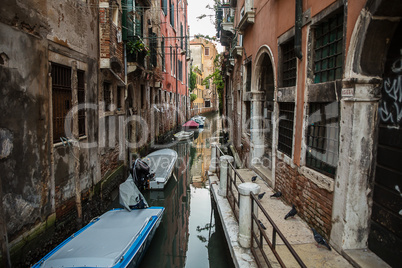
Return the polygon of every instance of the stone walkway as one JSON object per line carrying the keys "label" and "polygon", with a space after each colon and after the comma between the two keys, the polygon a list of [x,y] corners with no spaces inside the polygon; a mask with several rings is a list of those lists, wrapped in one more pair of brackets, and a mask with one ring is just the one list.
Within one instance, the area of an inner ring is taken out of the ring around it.
{"label": "stone walkway", "polygon": [[[259,176],[255,183],[261,187],[260,193],[266,192],[265,196],[259,201],[285,237],[300,257],[307,267],[315,267],[319,268],[324,267],[353,267],[346,259],[334,250],[329,251],[328,248],[318,247],[315,241],[311,230],[305,222],[298,216],[284,220],[284,216],[290,211],[291,207],[283,202],[280,198],[269,198],[273,193],[272,189]],[[219,178],[213,173],[209,173],[210,184],[212,193],[217,204],[218,209],[234,262],[236,267],[257,267],[250,250],[247,250],[240,247],[237,240],[238,232],[238,225],[236,220],[226,199],[218,195],[219,183]],[[287,267],[300,267],[295,260],[279,237],[277,235],[277,250],[280,256]],[[241,169],[237,171],[246,182],[250,182],[252,177],[256,175],[254,172],[248,169]],[[266,228],[266,233],[271,240],[272,228],[268,221],[260,211],[258,217]],[[273,267],[281,267],[267,245],[263,247]]]}

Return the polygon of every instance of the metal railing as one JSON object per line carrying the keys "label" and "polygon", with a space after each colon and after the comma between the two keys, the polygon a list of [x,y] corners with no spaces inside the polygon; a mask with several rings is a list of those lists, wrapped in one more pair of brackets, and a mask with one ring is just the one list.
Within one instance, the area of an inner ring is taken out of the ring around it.
{"label": "metal railing", "polygon": [[[251,193],[250,196],[253,201],[251,211],[253,224],[251,226],[251,234],[252,238],[251,243],[252,244],[251,249],[253,255],[259,267],[272,267],[271,261],[269,260],[266,252],[271,251],[275,257],[277,261],[281,267],[286,267],[276,248],[277,242],[277,234],[286,247],[299,265],[301,267],[307,267],[298,255],[282,233],[268,214],[267,212],[259,201],[257,195]],[[268,229],[265,226],[263,227],[255,213],[255,205],[256,203],[259,209],[271,225],[272,231],[272,236],[270,240],[264,228]],[[262,265],[261,256],[264,260],[266,265]],[[257,226],[259,237],[254,229]]]}
{"label": "metal railing", "polygon": [[[258,266],[259,267],[273,267],[274,260],[271,255],[270,260],[266,252],[271,252],[275,258],[280,267],[287,267],[276,249],[277,243],[277,236],[278,236],[299,266],[305,268],[306,266],[274,222],[262,205],[255,194],[251,193],[250,197],[252,201],[251,218],[252,223],[251,228],[251,251]],[[229,161],[228,163],[227,197],[227,198],[233,213],[238,223],[239,221],[239,207],[240,194],[238,190],[238,184],[245,182],[234,166]],[[216,170],[217,174],[220,174],[220,157],[225,155],[217,144],[216,149]],[[268,228],[262,226],[259,219],[257,218],[256,211],[263,214],[263,215],[268,221],[270,225]],[[266,229],[272,229],[272,235],[271,239],[269,238]]]}
{"label": "metal railing", "polygon": [[231,207],[237,221],[238,223],[239,221],[239,206],[240,194],[238,190],[237,177],[241,183],[245,182],[240,175],[236,170],[231,163],[228,162],[228,167],[229,165],[228,171],[227,192],[227,199]]}

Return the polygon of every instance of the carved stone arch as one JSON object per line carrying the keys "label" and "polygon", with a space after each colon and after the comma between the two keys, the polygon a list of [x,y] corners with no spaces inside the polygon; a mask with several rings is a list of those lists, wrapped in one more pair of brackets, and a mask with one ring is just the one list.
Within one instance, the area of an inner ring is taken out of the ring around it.
{"label": "carved stone arch", "polygon": [[268,178],[268,183],[273,184],[274,165],[275,153],[274,149],[276,145],[274,132],[276,128],[272,118],[274,118],[275,102],[275,96],[276,80],[274,59],[272,51],[267,45],[263,45],[259,49],[255,57],[255,60],[252,66],[251,93],[251,111],[252,115],[251,126],[251,143],[252,145],[251,164],[259,169],[265,169],[269,175],[270,173],[272,178]]}

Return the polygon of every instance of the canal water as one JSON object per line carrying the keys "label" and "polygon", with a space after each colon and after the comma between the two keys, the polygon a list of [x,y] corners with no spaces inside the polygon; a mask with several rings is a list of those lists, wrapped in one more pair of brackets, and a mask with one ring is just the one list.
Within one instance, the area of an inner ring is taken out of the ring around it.
{"label": "canal water", "polygon": [[139,267],[172,267],[176,268],[187,267],[192,268],[203,267],[234,267],[222,227],[211,197],[206,173],[210,164],[211,150],[210,144],[219,133],[220,121],[218,114],[212,113],[207,116],[206,124],[203,130],[195,133],[194,139],[190,142],[173,142],[166,146],[178,152],[178,158],[173,175],[163,191],[147,191],[144,196],[150,206],[165,206],[165,212],[161,223]]}

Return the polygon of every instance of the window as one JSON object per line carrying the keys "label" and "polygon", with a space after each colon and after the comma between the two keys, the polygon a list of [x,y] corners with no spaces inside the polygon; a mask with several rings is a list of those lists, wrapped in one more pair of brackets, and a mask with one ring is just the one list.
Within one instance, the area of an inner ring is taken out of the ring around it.
{"label": "window", "polygon": [[293,134],[294,116],[295,103],[279,103],[279,125],[278,146],[278,150],[290,157],[292,157],[293,138]]}
{"label": "window", "polygon": [[183,39],[184,41],[183,34],[183,25],[181,22],[180,29],[180,46],[182,50],[183,48]]}
{"label": "window", "polygon": [[157,65],[157,35],[151,31],[153,30],[151,29],[149,29],[150,43],[150,59],[151,63],[155,68]]}
{"label": "window", "polygon": [[[84,105],[85,101],[85,72],[80,70],[77,71],[78,86],[77,90],[78,104]],[[79,137],[87,135],[86,134],[86,118],[85,109],[82,108],[84,107],[80,107],[80,109],[78,112]]]}
{"label": "window", "polygon": [[343,78],[342,77],[343,59],[343,13],[340,13],[317,25],[315,30],[314,51],[314,83],[320,83]]}
{"label": "window", "polygon": [[210,48],[209,47],[205,47],[205,56],[209,56],[210,52],[209,54],[210,51]]}
{"label": "window", "polygon": [[339,126],[339,105],[336,101],[332,103],[309,103],[309,115],[307,133],[307,141],[306,166],[307,166],[333,178],[335,176],[338,159]]}
{"label": "window", "polygon": [[146,100],[146,93],[145,86],[143,85],[141,85],[141,109],[144,109],[145,108]]}
{"label": "window", "polygon": [[171,75],[173,75],[173,49],[171,45],[170,47],[170,63]]}
{"label": "window", "polygon": [[163,12],[166,17],[167,14],[167,0],[161,0],[161,7]]}
{"label": "window", "polygon": [[211,107],[210,102],[210,100],[205,100],[205,107],[208,107],[206,108]]}
{"label": "window", "polygon": [[294,39],[292,39],[292,40],[286,43],[281,46],[283,63],[282,61],[282,86],[284,87],[288,87],[295,86],[296,84],[296,58],[294,48]]}
{"label": "window", "polygon": [[252,70],[251,61],[249,61],[246,65],[247,80],[246,81],[246,90],[247,92],[251,91],[251,74]]}
{"label": "window", "polygon": [[161,62],[162,66],[162,71],[166,71],[165,64],[165,38],[166,37],[162,36],[161,41],[161,55],[162,53],[161,57],[162,63]]}
{"label": "window", "polygon": [[53,116],[53,142],[60,142],[60,138],[65,136],[64,131],[64,127],[66,115],[70,111],[72,103],[71,77],[71,68],[53,63],[52,64],[52,94]]}
{"label": "window", "polygon": [[124,94],[124,87],[117,87],[117,109],[119,110],[123,108]]}
{"label": "window", "polygon": [[144,15],[142,11],[141,13],[141,9],[137,9],[134,14],[135,24],[135,35],[141,38],[143,38],[143,27]]}
{"label": "window", "polygon": [[171,2],[171,0],[170,1],[170,23],[173,28],[175,26],[174,21],[174,3]]}
{"label": "window", "polygon": [[173,54],[173,73],[175,77],[176,75],[176,63],[177,65],[176,60],[176,55],[177,57],[176,52],[174,49]]}
{"label": "window", "polygon": [[179,60],[178,63],[178,80],[183,81],[182,72],[182,61]]}
{"label": "window", "polygon": [[110,88],[112,84],[104,82],[106,83],[103,84],[103,89],[104,107],[104,111],[111,111],[111,103],[112,105],[111,98],[111,93],[112,93]]}

